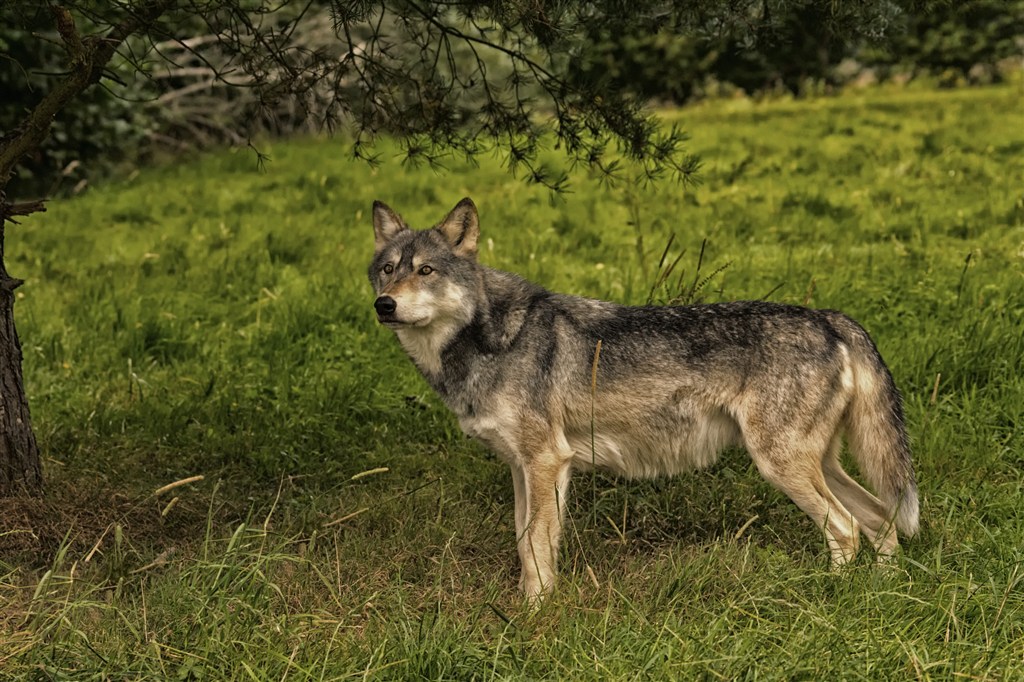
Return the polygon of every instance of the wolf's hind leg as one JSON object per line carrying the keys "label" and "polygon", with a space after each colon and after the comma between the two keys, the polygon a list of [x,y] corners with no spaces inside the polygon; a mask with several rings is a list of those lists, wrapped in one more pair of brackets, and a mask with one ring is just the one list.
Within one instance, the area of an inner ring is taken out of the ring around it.
{"label": "wolf's hind leg", "polygon": [[[764,478],[789,497],[823,530],[830,550],[833,567],[841,566],[854,558],[859,548],[859,525],[857,520],[836,496],[826,483],[822,467],[822,455],[824,448],[808,448],[806,442],[796,438],[785,438],[759,443],[748,443],[748,448],[755,463]],[[809,438],[812,443],[817,439]]]}
{"label": "wolf's hind leg", "polygon": [[839,460],[839,439],[837,435],[823,461],[823,471],[827,485],[859,522],[863,533],[874,547],[879,561],[886,561],[894,555],[898,548],[898,539],[894,520],[890,518],[884,504],[875,496],[864,488],[843,469]]}

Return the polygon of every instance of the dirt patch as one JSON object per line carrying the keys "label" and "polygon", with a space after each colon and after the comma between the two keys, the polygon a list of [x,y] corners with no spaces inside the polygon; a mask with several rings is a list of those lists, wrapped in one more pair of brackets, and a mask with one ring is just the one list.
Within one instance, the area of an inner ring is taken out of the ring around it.
{"label": "dirt patch", "polygon": [[184,490],[179,497],[172,494],[157,497],[118,490],[79,481],[51,481],[42,496],[19,495],[0,499],[0,554],[7,563],[30,569],[48,567],[63,547],[70,556],[84,556],[100,543],[119,525],[123,536],[159,545],[187,538],[201,537],[205,529],[208,509],[198,495]]}

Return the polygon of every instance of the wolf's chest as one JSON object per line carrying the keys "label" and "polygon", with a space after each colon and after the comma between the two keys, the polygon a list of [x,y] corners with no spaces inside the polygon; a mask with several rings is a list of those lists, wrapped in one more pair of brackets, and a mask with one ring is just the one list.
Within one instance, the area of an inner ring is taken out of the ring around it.
{"label": "wolf's chest", "polygon": [[485,415],[459,415],[459,426],[469,436],[478,440],[490,448],[496,454],[507,460],[517,459],[514,446],[514,435],[516,431],[514,421],[507,415],[489,413]]}

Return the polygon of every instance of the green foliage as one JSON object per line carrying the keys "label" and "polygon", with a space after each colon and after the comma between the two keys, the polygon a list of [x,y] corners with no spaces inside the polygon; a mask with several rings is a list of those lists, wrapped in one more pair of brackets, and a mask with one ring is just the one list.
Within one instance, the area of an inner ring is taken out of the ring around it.
{"label": "green foliage", "polygon": [[[921,70],[941,75],[947,83],[954,84],[965,79],[974,67],[990,67],[1000,60],[1020,57],[1024,47],[1024,0],[972,0],[968,2],[937,3],[926,12],[912,13],[906,19],[905,30],[895,34],[887,41],[864,56],[870,63],[892,69]],[[999,72],[989,69],[989,80],[999,76]]]}
{"label": "green foliage", "polygon": [[[1024,451],[1024,174],[1017,89],[875,92],[797,103],[713,102],[668,115],[702,132],[692,143],[706,160],[701,187],[607,188],[579,173],[575,193],[559,198],[515,181],[491,158],[440,174],[402,167],[399,144],[383,147],[385,163],[372,172],[323,139],[267,144],[271,160],[261,172],[249,152],[220,152],[191,163],[152,169],[63,203],[8,234],[9,269],[26,279],[17,304],[27,380],[56,510],[29,533],[17,525],[21,511],[0,513],[0,542],[24,547],[0,551],[0,665],[6,678],[383,679],[690,679],[1018,679],[1024,646],[1022,458]],[[668,480],[632,482],[606,478],[576,480],[564,550],[562,590],[536,614],[517,600],[511,487],[506,467],[465,438],[386,330],[374,322],[365,270],[372,248],[369,203],[383,198],[415,226],[429,226],[465,194],[482,209],[481,260],[564,291],[635,303],[681,295],[706,299],[762,298],[843,309],[871,330],[903,390],[923,499],[922,529],[890,570],[872,566],[870,552],[848,569],[832,574],[820,534],[794,506],[762,481],[744,454],[731,451],[710,471]],[[206,479],[153,495],[162,484],[199,473]],[[669,278],[659,274],[682,253]]]}
{"label": "green foliage", "polygon": [[[891,14],[882,14],[869,21],[860,16],[859,31],[852,31],[837,13],[836,3],[799,2],[781,3],[771,8],[772,17],[755,36],[737,26],[725,31],[700,31],[669,22],[656,26],[630,26],[623,30],[597,29],[575,65],[577,79],[605,81],[608,86],[636,93],[645,97],[682,102],[729,85],[751,94],[780,87],[796,94],[816,86],[841,84],[871,68],[883,75],[898,73],[935,73],[951,84],[966,81],[973,68],[980,68],[990,82],[1002,76],[995,66],[1000,60],[1021,55],[1024,38],[1024,1],[972,0],[965,2],[899,3],[890,5]],[[844,59],[852,62],[846,69],[837,68]]]}
{"label": "green foliage", "polygon": [[777,15],[760,34],[751,35],[738,26],[729,31],[700,31],[673,24],[662,25],[652,29],[638,25],[619,32],[599,26],[583,49],[581,58],[575,65],[575,78],[605,82],[607,87],[634,92],[644,97],[683,102],[705,93],[712,83],[726,84],[754,93],[782,86],[796,93],[810,81],[830,79],[832,69],[844,55],[843,42],[855,42],[848,29],[835,23],[834,7],[818,3],[783,3]]}
{"label": "green foliage", "polygon": [[[54,120],[50,137],[19,165],[17,175],[8,187],[9,196],[45,196],[57,189],[70,189],[78,179],[95,175],[97,170],[106,168],[122,160],[135,158],[141,144],[155,123],[152,112],[146,112],[140,104],[153,97],[154,89],[121,59],[111,66],[110,73],[124,84],[116,94],[106,88],[96,87],[87,90]],[[67,56],[60,45],[45,3],[38,3],[33,12],[18,16],[19,21],[7,21],[12,15],[4,14],[0,23],[0,132],[0,138],[9,133],[67,72]],[[67,168],[72,162],[78,162],[72,169]],[[86,21],[82,29],[90,28]]]}

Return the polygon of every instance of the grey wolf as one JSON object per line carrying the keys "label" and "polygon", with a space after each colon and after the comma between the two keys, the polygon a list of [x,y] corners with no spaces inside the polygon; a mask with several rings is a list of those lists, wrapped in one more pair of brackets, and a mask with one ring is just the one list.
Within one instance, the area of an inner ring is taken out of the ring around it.
{"label": "grey wolf", "polygon": [[[531,601],[553,590],[570,471],[599,465],[628,478],[670,475],[712,464],[724,447],[743,446],[764,478],[792,499],[824,532],[833,566],[845,564],[857,554],[862,532],[881,558],[891,557],[898,547],[897,529],[911,537],[918,529],[918,497],[900,396],[889,371],[865,329],[842,313],[767,302],[733,302],[702,305],[633,307],[551,292],[518,276],[478,264],[479,218],[475,205],[467,197],[433,228],[412,231],[397,213],[381,202],[373,203],[374,255],[368,274],[376,295],[374,305],[379,322],[391,329],[420,372],[457,417],[464,432],[482,441],[510,466],[515,496],[515,524],[521,568],[520,587]],[[879,497],[869,492],[844,471],[839,458],[843,435],[860,470]]]}

